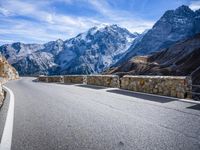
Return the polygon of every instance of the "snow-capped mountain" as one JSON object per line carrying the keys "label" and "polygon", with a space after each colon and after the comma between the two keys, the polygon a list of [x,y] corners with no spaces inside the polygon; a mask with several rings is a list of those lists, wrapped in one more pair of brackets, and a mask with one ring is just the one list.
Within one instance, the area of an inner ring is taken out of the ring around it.
{"label": "snow-capped mountain", "polygon": [[43,45],[37,44],[25,44],[18,42],[17,43],[9,44],[7,44],[0,46],[0,53],[7,59],[10,64],[12,64],[18,62],[18,60],[22,59],[28,55],[43,48]]}
{"label": "snow-capped mountain", "polygon": [[100,73],[112,66],[117,66],[124,63],[137,55],[144,55],[149,54],[170,46],[178,41],[186,39],[200,32],[200,10],[193,11],[187,6],[182,6],[174,10],[166,11],[164,15],[157,21],[151,29],[140,35],[136,33],[132,34],[127,29],[118,27],[117,25],[94,27],[85,32],[80,34],[73,38],[63,41],[62,40],[52,41],[45,44],[30,44],[16,43],[0,46],[0,53],[18,70],[20,75],[56,74],[83,74]]}
{"label": "snow-capped mountain", "polygon": [[195,11],[195,12],[191,10],[188,6],[181,6],[175,10],[169,10],[164,13],[164,14],[154,25],[147,33],[140,36],[139,40],[135,40],[129,50],[127,50],[127,54],[114,65],[117,66],[127,61],[133,57],[137,55],[145,55],[159,50],[163,48],[166,48],[177,42],[177,41],[186,39],[200,32],[200,10]]}
{"label": "snow-capped mountain", "polygon": [[[111,25],[113,26],[107,26],[99,28],[95,27],[90,29],[88,32],[80,34],[76,37],[66,41],[65,44],[65,51],[61,52],[58,56],[59,58],[57,62],[61,68],[61,73],[64,74],[80,74],[85,73],[83,74],[94,73],[99,73],[106,69],[111,65],[118,61],[130,46],[135,38],[139,35],[137,34],[132,34],[127,30],[123,28],[121,28],[116,25]],[[68,58],[67,60],[65,56],[69,57]]]}
{"label": "snow-capped mountain", "polygon": [[127,29],[118,27],[117,25],[94,27],[90,29],[86,32],[80,34],[75,37],[65,41],[60,40],[52,41],[42,45],[36,44],[28,44],[16,43],[4,45],[0,47],[0,51],[8,60],[19,72],[20,75],[27,75],[50,74],[82,74],[99,73],[106,69],[118,61],[123,55],[130,46],[134,40],[138,35],[137,33],[131,34]]}

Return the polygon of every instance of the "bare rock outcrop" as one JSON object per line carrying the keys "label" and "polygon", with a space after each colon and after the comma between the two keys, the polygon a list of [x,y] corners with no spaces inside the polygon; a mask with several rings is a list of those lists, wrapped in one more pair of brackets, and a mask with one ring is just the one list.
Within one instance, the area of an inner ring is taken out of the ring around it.
{"label": "bare rock outcrop", "polygon": [[193,37],[183,41],[181,41],[175,44],[168,48],[166,48],[160,51],[150,55],[133,57],[132,59],[120,66],[115,68],[111,68],[111,69],[107,71],[107,74],[132,75],[152,75],[185,76],[192,76],[192,79],[195,84],[199,84],[200,68],[200,34],[197,34],[197,35]]}
{"label": "bare rock outcrop", "polygon": [[0,56],[0,107],[2,106],[4,98],[4,92],[2,88],[2,83],[3,85],[6,81],[10,80],[14,80],[19,78],[18,72],[15,69],[15,68],[10,65],[4,57]]}
{"label": "bare rock outcrop", "polygon": [[10,65],[4,57],[0,56],[0,77],[1,77],[5,80],[11,80],[18,79],[19,77],[18,73],[15,69],[15,68]]}

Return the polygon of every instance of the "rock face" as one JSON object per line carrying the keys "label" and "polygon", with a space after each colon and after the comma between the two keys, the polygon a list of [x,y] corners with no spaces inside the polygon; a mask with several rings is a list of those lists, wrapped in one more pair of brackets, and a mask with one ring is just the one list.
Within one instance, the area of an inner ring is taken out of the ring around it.
{"label": "rock face", "polygon": [[11,80],[18,79],[19,77],[18,73],[15,69],[15,68],[10,65],[6,60],[4,57],[0,56],[0,77],[4,80]]}
{"label": "rock face", "polygon": [[28,55],[22,59],[18,60],[17,62],[12,64],[18,71],[20,75],[30,75],[35,76],[33,75],[38,75],[45,74],[43,75],[51,74],[58,66],[58,65],[54,63],[55,59],[55,56],[52,54],[48,52],[44,52],[38,51],[33,53],[29,55]]}
{"label": "rock face", "polygon": [[17,43],[9,44],[7,44],[0,46],[0,50],[1,54],[5,57],[10,64],[14,64],[15,63],[22,59],[28,55],[31,54],[36,51],[42,48],[43,48],[43,46],[39,44],[25,44],[18,42]]}
{"label": "rock face", "polygon": [[129,60],[133,57],[139,55],[145,55],[159,50],[163,48],[166,48],[172,45],[178,41],[186,39],[193,36],[198,33],[200,33],[200,10],[195,11],[195,12],[191,10],[188,6],[182,6],[174,10],[170,10],[165,12],[165,13],[154,25],[148,32],[140,36],[139,39],[134,41],[132,45],[127,52],[128,53],[121,58],[114,66],[116,66],[120,65]]}
{"label": "rock face", "polygon": [[10,65],[9,64],[4,57],[0,56],[0,107],[2,106],[4,98],[4,92],[2,88],[2,84],[3,84],[8,80],[18,79],[19,78],[18,73],[14,68]]}
{"label": "rock face", "polygon": [[[69,40],[65,43],[66,49],[66,51],[64,51],[59,55],[61,59],[58,62],[59,66],[61,66],[61,74],[82,74],[99,73],[101,72],[119,60],[127,49],[129,48],[132,42],[135,38],[137,35],[132,34],[127,30],[123,28],[119,28],[116,24],[111,26],[107,26],[102,28],[96,28],[96,27],[91,29],[87,32],[82,34],[80,34],[75,38]],[[62,57],[67,55],[71,56],[71,58],[67,60]]]}
{"label": "rock face", "polygon": [[4,97],[4,93],[2,87],[1,83],[0,86],[0,109],[3,104]]}
{"label": "rock face", "polygon": [[191,75],[194,82],[197,83],[200,75],[200,43],[200,34],[198,34],[193,37],[189,39],[181,41],[173,45],[168,48],[162,50],[151,55],[133,57],[131,60],[126,63],[125,63],[119,67],[113,68],[106,73],[110,74],[119,74],[124,75],[122,74],[143,75],[164,75],[189,76]]}
{"label": "rock face", "polygon": [[0,51],[13,66],[18,70],[20,75],[37,75],[42,74],[46,75],[61,74],[82,74],[99,73],[106,69],[119,60],[130,46],[135,38],[139,35],[137,34],[132,34],[127,29],[121,28],[116,25],[110,25],[112,26],[95,27],[90,29],[86,32],[80,34],[75,37],[65,41],[60,40],[49,42],[43,45],[35,44],[27,44],[17,43],[4,45],[0,47]]}

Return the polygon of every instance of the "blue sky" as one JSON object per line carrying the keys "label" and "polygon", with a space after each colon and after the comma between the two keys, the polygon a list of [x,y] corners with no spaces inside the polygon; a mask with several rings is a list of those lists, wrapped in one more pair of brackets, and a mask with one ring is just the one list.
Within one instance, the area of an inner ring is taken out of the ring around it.
{"label": "blue sky", "polygon": [[154,23],[160,18],[165,11],[170,9],[174,9],[184,4],[190,6],[191,9],[195,10],[200,8],[200,0],[0,0],[0,45],[2,44],[16,42],[18,41],[26,43],[43,43],[60,38],[64,40],[75,36],[79,33],[86,31],[90,28],[94,26],[98,26],[102,24],[116,24],[127,29],[132,32],[138,32],[140,33],[147,29],[151,28]]}

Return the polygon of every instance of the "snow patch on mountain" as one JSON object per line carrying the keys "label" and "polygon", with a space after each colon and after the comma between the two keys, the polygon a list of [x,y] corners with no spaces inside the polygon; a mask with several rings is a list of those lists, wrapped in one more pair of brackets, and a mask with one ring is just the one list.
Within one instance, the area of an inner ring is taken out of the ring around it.
{"label": "snow patch on mountain", "polygon": [[53,41],[47,43],[42,45],[34,45],[18,43],[19,46],[8,45],[4,45],[0,47],[0,52],[8,59],[10,63],[14,65],[18,70],[21,75],[51,74],[82,74],[99,73],[106,69],[119,60],[127,50],[135,39],[139,36],[137,33],[131,34],[127,29],[119,27],[116,25],[103,25],[99,27],[94,27],[90,29],[86,32],[80,34],[73,38],[64,41],[60,39]]}

